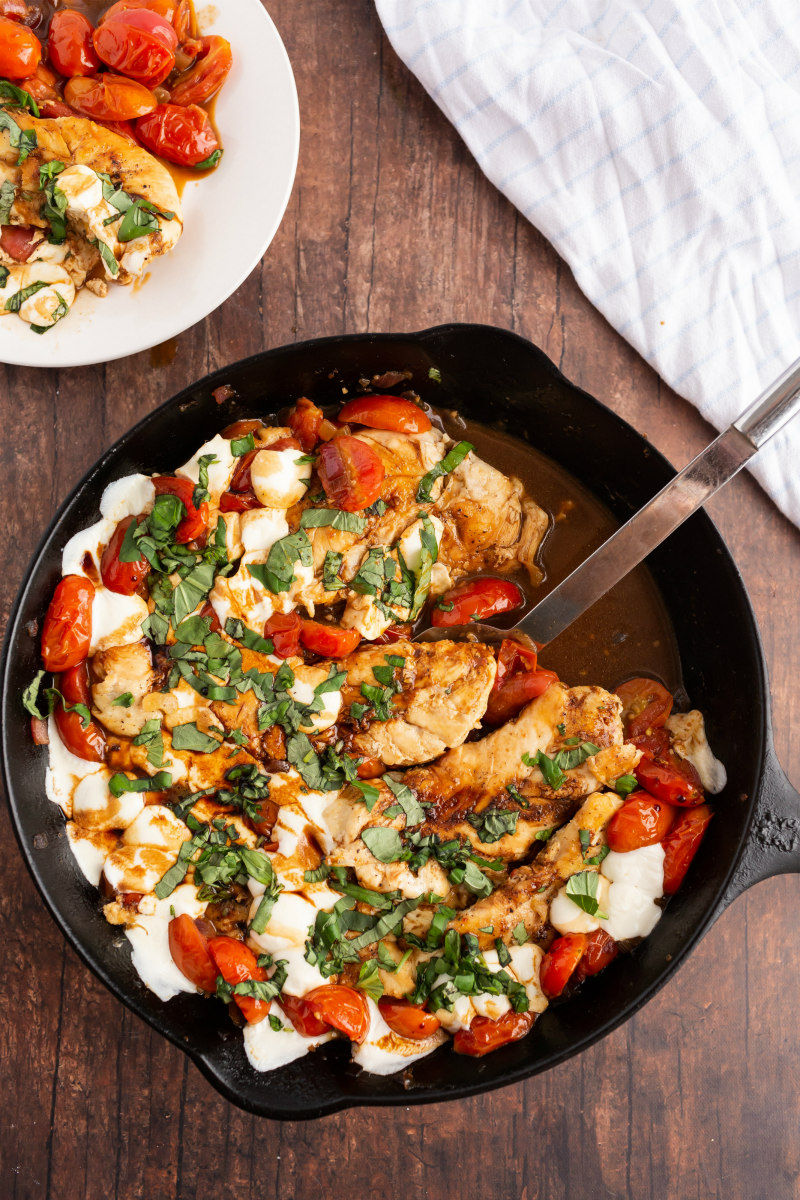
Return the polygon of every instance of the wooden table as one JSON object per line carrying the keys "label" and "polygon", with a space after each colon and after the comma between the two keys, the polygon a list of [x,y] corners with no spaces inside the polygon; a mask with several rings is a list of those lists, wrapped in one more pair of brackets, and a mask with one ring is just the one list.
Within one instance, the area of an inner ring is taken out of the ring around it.
{"label": "wooden table", "polygon": [[[611,1197],[663,1200],[800,1196],[800,1170],[797,916],[800,880],[787,876],[763,884],[725,914],[673,981],[635,1018],[583,1055],[528,1083],[456,1104],[389,1110],[353,1110],[309,1124],[275,1123],[247,1116],[220,1098],[186,1059],[114,1000],[67,948],[36,893],[14,845],[5,809],[0,817],[4,854],[0,1051],[0,1197],[5,1198],[292,1200],[340,1195],[551,1200]],[[672,393],[590,306],[553,250],[486,181],[451,127],[390,49],[369,0],[272,0],[270,7],[297,73],[303,133],[298,177],[286,217],[262,265],[221,309],[179,338],[174,355],[147,353],[105,366],[60,371],[2,368],[2,612],[7,613],[31,552],[54,509],[90,463],[141,415],[203,373],[265,348],[326,333],[419,329],[448,320],[489,322],[516,330],[541,346],[571,378],[645,432],[677,466],[688,460],[713,434],[689,405]],[[787,771],[800,781],[800,742],[788,735],[798,710],[797,582],[800,577],[800,536],[749,477],[740,477],[711,508],[743,572],[761,625],[771,672],[777,747]]]}

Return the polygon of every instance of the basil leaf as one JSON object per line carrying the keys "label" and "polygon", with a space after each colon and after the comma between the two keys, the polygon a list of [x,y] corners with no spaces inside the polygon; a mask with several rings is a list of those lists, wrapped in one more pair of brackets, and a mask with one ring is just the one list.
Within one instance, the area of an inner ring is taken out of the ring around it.
{"label": "basil leaf", "polygon": [[512,931],[512,935],[517,944],[520,945],[524,944],[528,939],[528,934],[524,922],[520,921],[514,928]]}
{"label": "basil leaf", "polygon": [[251,630],[240,620],[229,617],[225,625],[225,632],[234,639],[240,642],[248,649],[267,655],[272,655],[274,651],[274,645],[272,641],[265,638]]}
{"label": "basil leaf", "polygon": [[566,777],[554,759],[549,758],[543,751],[539,750],[534,757],[525,752],[522,757],[522,762],[529,767],[539,767],[546,785],[554,790],[559,790],[564,784]]}
{"label": "basil leaf", "polygon": [[325,508],[307,508],[302,513],[300,523],[301,528],[331,527],[337,530],[355,533],[360,536],[365,532],[367,521],[363,516],[337,509]]}
{"label": "basil leaf", "polygon": [[351,588],[361,594],[379,596],[383,590],[385,579],[384,569],[383,565],[388,553],[384,547],[377,547],[369,550],[358,571],[350,583]]}
{"label": "basil leaf", "polygon": [[263,850],[244,848],[239,851],[241,859],[249,875],[258,882],[268,887],[273,883],[274,875],[272,863]]}
{"label": "basil leaf", "polygon": [[376,1002],[384,995],[384,988],[379,975],[379,964],[377,959],[369,959],[362,964],[357,981],[355,986]]}
{"label": "basil leaf", "polygon": [[153,613],[143,621],[141,627],[143,635],[151,640],[158,645],[165,645],[168,634],[169,628],[169,623],[168,619],[157,613]]}
{"label": "basil leaf", "polygon": [[32,95],[28,92],[6,80],[0,80],[0,98],[0,102],[10,103],[15,107],[28,108],[34,117],[40,117],[40,111],[36,102]]}
{"label": "basil leaf", "polygon": [[41,177],[44,168],[40,168],[40,188],[44,191],[45,201],[42,211],[42,216],[49,222],[50,228],[48,239],[52,244],[61,244],[65,241],[67,232],[66,215],[68,204],[67,196],[57,185],[52,177],[43,182]]}
{"label": "basil leaf", "polygon": [[134,698],[131,692],[125,692],[116,697],[112,702],[112,706],[118,706],[128,708],[134,704]]}
{"label": "basil leaf", "polygon": [[45,719],[47,712],[40,711],[38,704],[38,699],[42,681],[46,673],[44,670],[39,670],[29,685],[23,690],[22,697],[22,704],[26,711],[32,716],[38,719]]}
{"label": "basil leaf", "polygon": [[599,874],[594,871],[584,871],[571,876],[567,883],[565,891],[567,895],[577,906],[591,916],[597,915],[601,919],[607,919],[607,914],[601,913],[597,897],[599,882]]}
{"label": "basil leaf", "polygon": [[421,517],[423,527],[420,534],[421,546],[420,567],[417,575],[409,620],[415,620],[421,611],[424,605],[430,590],[432,567],[437,560],[439,550],[434,527],[429,517],[425,515]]}
{"label": "basil leaf", "polygon": [[188,751],[200,753],[211,753],[218,749],[223,739],[218,739],[198,729],[196,722],[189,722],[184,724],[174,726],[172,732],[172,746],[177,751]]}
{"label": "basil leaf", "polygon": [[490,895],[494,886],[491,881],[487,878],[473,861],[468,860],[465,865],[463,880],[464,885],[478,897],[486,897]]}
{"label": "basil leaf", "polygon": [[334,591],[343,588],[345,584],[338,574],[341,568],[343,560],[343,554],[335,551],[327,551],[325,557],[323,564],[323,585],[326,591]]}
{"label": "basil leaf", "polygon": [[51,323],[45,327],[31,323],[30,330],[38,334],[42,334],[46,333],[51,329],[62,319],[69,313],[69,307],[61,293],[56,290],[56,295],[59,302],[52,314]]}
{"label": "basil leaf", "polygon": [[133,746],[146,746],[147,763],[158,768],[162,766],[164,757],[164,745],[160,718],[153,718],[146,721],[140,733],[133,738]]}
{"label": "basil leaf", "polygon": [[198,482],[193,493],[192,502],[197,509],[201,504],[210,500],[208,468],[211,465],[219,461],[216,455],[212,453],[200,456],[198,460]]}
{"label": "basil leaf", "polygon": [[180,848],[176,862],[162,877],[154,888],[154,893],[158,899],[163,899],[170,895],[185,879],[191,859],[198,847],[203,842],[195,838],[185,840]]}
{"label": "basil leaf", "polygon": [[397,861],[403,854],[403,845],[399,834],[395,829],[381,827],[365,828],[361,833],[361,839],[376,859],[382,863],[387,864]]}
{"label": "basil leaf", "polygon": [[573,739],[568,739],[569,748],[561,748],[554,756],[553,761],[563,771],[574,769],[579,766],[590,757],[598,753],[600,748],[589,740],[573,746],[569,744]]}
{"label": "basil leaf", "polygon": [[309,883],[319,883],[325,881],[331,873],[331,866],[323,861],[318,868],[304,871],[304,882]]}
{"label": "basil leaf", "polygon": [[490,808],[478,814],[472,814],[467,818],[476,830],[480,841],[487,844],[498,841],[504,836],[515,832],[519,815],[518,811],[508,810],[499,810],[495,808]]}
{"label": "basil leaf", "polygon": [[547,828],[544,828],[537,831],[534,836],[535,840],[545,842],[549,840],[552,835],[556,832],[557,827],[551,827]]}
{"label": "basil leaf", "polygon": [[215,573],[215,564],[208,562],[201,562],[174,588],[174,604],[175,620],[178,625],[197,608],[200,603],[206,598],[214,583]]}
{"label": "basil leaf", "polygon": [[111,247],[105,242],[97,238],[88,239],[91,244],[97,247],[101,258],[111,276],[115,278],[119,273],[119,265]]}
{"label": "basil leaf", "polygon": [[389,774],[383,774],[382,779],[395,796],[401,809],[405,813],[407,829],[423,822],[425,818],[424,810],[409,787],[403,783],[395,781]]}
{"label": "basil leaf", "polygon": [[[268,1016],[269,1025],[273,1032],[279,1032],[283,1030],[284,1026],[280,1019],[275,1014],[271,1013]],[[215,154],[220,152],[215,151]]]}
{"label": "basil leaf", "polygon": [[170,221],[175,218],[175,213],[159,209],[148,201],[141,198],[128,197],[130,201],[117,234],[118,240],[122,243],[128,242],[146,234],[158,232],[159,228],[158,216]]}
{"label": "basil leaf", "polygon": [[299,530],[295,533],[288,535],[274,543],[269,553],[266,564],[247,564],[247,571],[261,584],[275,595],[289,590],[290,585],[297,580],[293,570],[294,563],[299,560],[302,565],[308,567],[313,565],[313,554],[311,544],[304,530]]}
{"label": "basil leaf", "polygon": [[172,786],[172,775],[165,771],[160,771],[155,776],[148,778],[132,778],[122,773],[115,773],[109,781],[109,789],[112,795],[117,798],[124,793],[162,791]]}
{"label": "basil leaf", "polygon": [[230,441],[230,449],[232,457],[241,457],[255,449],[255,441],[253,433],[251,432],[240,438],[235,438]]}
{"label": "basil leaf", "polygon": [[216,167],[223,153],[222,148],[217,148],[204,160],[194,165],[193,169],[198,170],[209,170]]}
{"label": "basil leaf", "polygon": [[349,782],[361,793],[361,798],[366,807],[368,812],[371,812],[380,795],[379,789],[375,786],[366,781],[356,779]]}
{"label": "basil leaf", "polygon": [[0,225],[10,224],[10,212],[16,196],[16,187],[8,180],[4,180],[0,188]]}
{"label": "basil leaf", "polygon": [[175,635],[179,643],[185,643],[190,646],[203,645],[211,630],[211,622],[210,618],[192,615],[180,622],[175,630]]}
{"label": "basil leaf", "polygon": [[10,273],[9,269],[5,266],[0,264],[0,287],[5,287]]}
{"label": "basil leaf", "polygon": [[631,774],[618,777],[612,785],[617,794],[624,798],[637,789],[638,783],[636,776]]}
{"label": "basil leaf", "polygon": [[0,109],[0,130],[6,130],[9,135],[9,143],[12,148],[19,150],[17,165],[22,165],[29,155],[37,146],[37,137],[34,130],[22,130],[19,125],[4,109]]}
{"label": "basil leaf", "polygon": [[[5,302],[5,311],[10,312],[19,312],[22,304],[30,297],[49,285],[42,281],[37,281],[25,288],[18,291]],[[4,114],[0,110],[0,118]],[[3,125],[0,121],[0,129]]]}
{"label": "basil leaf", "polygon": [[467,441],[461,441],[448,452],[421,480],[416,493],[416,501],[423,503],[432,503],[431,487],[438,478],[452,472],[475,447]]}

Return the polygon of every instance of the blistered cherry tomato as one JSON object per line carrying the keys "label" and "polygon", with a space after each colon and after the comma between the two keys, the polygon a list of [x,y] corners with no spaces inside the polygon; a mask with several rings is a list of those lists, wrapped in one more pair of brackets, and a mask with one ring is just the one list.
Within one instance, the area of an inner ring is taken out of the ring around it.
{"label": "blistered cherry tomato", "polygon": [[689,807],[701,804],[704,798],[702,784],[695,768],[690,762],[681,759],[670,750],[663,756],[655,758],[645,753],[634,771],[638,782],[652,796],[668,804]]}
{"label": "blistered cherry tomato", "polygon": [[33,250],[42,240],[42,230],[32,226],[2,225],[0,229],[0,248],[17,262],[26,262]]}
{"label": "blistered cherry tomato", "polygon": [[664,725],[672,710],[673,698],[670,692],[656,680],[644,677],[635,677],[618,686],[614,691],[623,701],[622,720],[627,740],[633,740],[646,735],[649,731],[660,728]]}
{"label": "blistered cherry tomato", "polygon": [[202,104],[213,96],[220,88],[230,70],[232,63],[232,53],[230,43],[223,37],[213,35],[199,38],[200,49],[196,62],[179,80],[178,84],[171,92],[172,103],[183,105]]}
{"label": "blistered cherry tomato", "polygon": [[102,121],[126,121],[140,117],[156,108],[158,101],[152,92],[139,83],[123,76],[105,72],[95,77],[76,77],[69,79],[64,88],[64,98],[73,109],[82,115]]}
{"label": "blistered cherry tomato", "polygon": [[409,433],[422,433],[431,429],[431,422],[422,409],[409,400],[389,395],[369,395],[349,401],[341,408],[338,418],[340,422],[358,424],[377,429]]}
{"label": "blistered cherry tomato", "polygon": [[364,994],[346,985],[328,984],[316,988],[306,994],[304,998],[317,1018],[343,1033],[353,1042],[362,1043],[366,1037],[370,1023],[369,1008]]}
{"label": "blistered cherry tomato", "polygon": [[368,758],[360,762],[357,768],[357,777],[362,780],[367,780],[382,776],[386,771],[386,766],[379,758]]}
{"label": "blistered cherry tomato", "polygon": [[301,626],[302,622],[297,613],[292,612],[287,614],[275,613],[265,622],[264,631],[264,636],[273,642],[275,656],[285,659],[299,654]]}
{"label": "blistered cherry tomato", "polygon": [[283,992],[277,1002],[291,1022],[295,1030],[304,1037],[317,1037],[330,1032],[332,1028],[328,1023],[317,1016],[311,1006],[305,998],[293,996]]}
{"label": "blistered cherry tomato", "polygon": [[173,24],[180,43],[196,37],[197,33],[196,20],[192,0],[179,0],[173,15]]}
{"label": "blistered cherry tomato", "polygon": [[221,512],[243,512],[264,507],[253,491],[251,490],[247,492],[239,494],[228,491],[221,494],[219,507]]}
{"label": "blistered cherry tomato", "polygon": [[468,1029],[461,1029],[454,1035],[453,1048],[456,1053],[477,1057],[481,1057],[525,1036],[533,1026],[535,1016],[532,1012],[516,1013],[510,1010],[497,1020],[476,1015]]}
{"label": "blistered cherry tomato", "polygon": [[93,30],[92,24],[84,14],[73,9],[60,9],[53,14],[49,29],[47,47],[48,58],[56,70],[66,78],[91,75],[100,69],[100,59],[95,51],[92,38]]}
{"label": "blistered cherry tomato", "polygon": [[612,851],[625,852],[656,844],[664,838],[675,817],[675,811],[671,806],[660,801],[643,792],[637,792],[632,795],[613,816],[606,830],[607,841]]}
{"label": "blistered cherry tomato", "polygon": [[48,721],[44,718],[31,717],[30,726],[32,739],[35,745],[49,745],[49,736]]}
{"label": "blistered cherry tomato", "polygon": [[216,980],[219,972],[209,950],[208,940],[188,914],[181,914],[170,921],[168,928],[168,937],[170,953],[178,969],[193,983],[204,991],[213,994],[216,990]]}
{"label": "blistered cherry tomato", "polygon": [[251,469],[252,463],[259,451],[257,448],[240,456],[229,485],[229,490],[236,493],[244,493],[252,490]]}
{"label": "blistered cherry tomato", "polygon": [[304,452],[309,453],[313,450],[319,439],[318,434],[320,426],[324,418],[323,412],[306,397],[301,397],[288,415],[287,423],[300,442]]}
{"label": "blistered cherry tomato", "polygon": [[673,824],[662,843],[665,854],[663,866],[664,876],[663,886],[665,894],[672,895],[678,890],[698,849],[713,814],[709,806],[704,804],[678,813]]}
{"label": "blistered cherry tomato", "polygon": [[41,61],[42,49],[40,41],[28,27],[4,16],[0,16],[0,76],[14,80],[21,80],[32,74]]}
{"label": "blistered cherry tomato", "polygon": [[540,983],[543,991],[550,999],[560,996],[578,965],[586,948],[587,938],[586,934],[568,934],[556,939],[542,959],[540,967]]}
{"label": "blistered cherry tomato", "polygon": [[[84,729],[82,719],[77,711],[65,711],[59,700],[54,713],[55,721],[62,741],[73,754],[86,761],[97,762],[104,762],[106,745],[104,733],[92,720]],[[88,707],[91,702],[87,665],[85,660],[61,674],[57,686],[67,704],[71,706],[79,703]]]}
{"label": "blistered cherry tomato", "polygon": [[466,624],[476,620],[485,620],[492,616],[519,608],[524,602],[524,596],[520,588],[510,580],[494,577],[484,577],[457,585],[442,596],[431,612],[431,623],[438,628]]}
{"label": "blistered cherry tomato", "polygon": [[29,15],[29,10],[25,0],[0,0],[0,15],[15,21],[25,22]]}
{"label": "blistered cherry tomato", "polygon": [[206,602],[200,611],[200,617],[210,620],[210,631],[219,633],[221,630],[221,625],[215,610],[210,602]]}
{"label": "blistered cherry tomato", "polygon": [[138,522],[139,518],[129,516],[119,522],[103,552],[100,567],[101,578],[105,587],[118,594],[131,595],[135,593],[150,570],[150,565],[143,555],[133,562],[121,562],[119,556],[128,529],[132,523]]}
{"label": "blistered cherry tomato", "polygon": [[77,665],[88,656],[91,644],[92,608],[95,590],[91,581],[82,576],[68,575],[61,580],[56,588],[43,624],[41,644],[42,661],[46,671],[59,673]]}
{"label": "blistered cherry tomato", "polygon": [[246,815],[243,820],[251,829],[262,837],[269,838],[278,816],[278,804],[268,799],[252,802],[252,815]]}
{"label": "blistered cherry tomato", "polygon": [[303,619],[301,624],[300,639],[302,645],[308,650],[324,658],[340,658],[352,653],[361,642],[361,634],[356,629],[344,629],[339,626]]}
{"label": "blistered cherry tomato", "polygon": [[[220,936],[208,940],[208,949],[219,973],[230,986],[250,980],[266,981],[267,976],[266,970],[258,966],[256,956],[245,944],[230,937]],[[249,1024],[256,1024],[268,1015],[271,1003],[251,996],[235,995],[234,1000]]]}
{"label": "blistered cherry tomato", "polygon": [[338,507],[349,512],[360,511],[368,507],[378,499],[385,474],[384,465],[377,453],[363,441],[345,434],[337,437],[319,448],[318,469],[321,483],[329,500]]}
{"label": "blistered cherry tomato", "polygon": [[586,947],[578,965],[575,976],[577,982],[581,982],[584,978],[598,974],[619,954],[619,944],[603,929],[598,929],[588,935]]}
{"label": "blistered cherry tomato", "polygon": [[517,715],[530,700],[542,694],[558,677],[555,672],[538,667],[537,653],[513,639],[506,639],[502,642],[498,660],[497,672],[483,719],[486,724],[497,725]]}
{"label": "blistered cherry tomato", "polygon": [[143,9],[131,9],[104,20],[93,33],[94,48],[100,59],[115,71],[149,88],[159,86],[174,68],[177,37],[170,21],[151,10]]}
{"label": "blistered cherry tomato", "polygon": [[196,166],[209,158],[219,147],[219,140],[207,113],[196,105],[182,106],[170,103],[160,105],[154,111],[139,119],[136,124],[136,133],[140,142],[152,153],[179,165]]}
{"label": "blistered cherry tomato", "polygon": [[173,476],[155,476],[152,481],[157,495],[170,494],[177,496],[183,503],[187,513],[177,527],[175,539],[178,544],[184,544],[197,538],[205,531],[208,515],[208,503],[204,501],[196,508],[193,502],[194,485],[190,480]]}
{"label": "blistered cherry tomato", "polygon": [[149,10],[172,22],[175,10],[175,0],[117,0],[104,14],[101,19],[101,23],[117,16],[132,9],[144,9]]}
{"label": "blistered cherry tomato", "polygon": [[399,1036],[413,1040],[423,1040],[433,1035],[440,1026],[438,1018],[433,1014],[425,1011],[421,1006],[410,1003],[408,1000],[383,996],[378,1003],[379,1010],[387,1025]]}

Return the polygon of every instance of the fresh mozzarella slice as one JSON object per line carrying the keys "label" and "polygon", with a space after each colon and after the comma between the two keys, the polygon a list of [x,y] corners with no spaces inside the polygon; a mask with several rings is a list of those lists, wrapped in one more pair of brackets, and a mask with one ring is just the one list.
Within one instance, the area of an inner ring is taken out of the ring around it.
{"label": "fresh mozzarella slice", "polygon": [[204,902],[198,900],[196,888],[190,884],[181,884],[165,899],[160,900],[153,896],[145,896],[140,900],[135,922],[127,927],[125,932],[132,949],[132,962],[143,983],[165,1002],[181,992],[195,993],[199,989],[179,970],[172,957],[169,947],[169,924],[174,917],[186,914],[194,918],[202,916],[206,906]]}
{"label": "fresh mozzarella slice", "polygon": [[218,505],[221,494],[226,491],[238,460],[232,455],[230,441],[217,435],[208,442],[203,444],[189,460],[175,471],[176,476],[186,478],[197,484],[199,480],[199,461],[201,457],[211,455],[217,460],[208,464],[208,490],[213,504]]}
{"label": "fresh mozzarella slice", "polygon": [[293,449],[277,450],[263,449],[258,452],[251,464],[250,473],[253,489],[260,502],[270,508],[287,509],[305,496],[311,477],[312,467],[310,463],[298,461],[303,457],[302,451]]}

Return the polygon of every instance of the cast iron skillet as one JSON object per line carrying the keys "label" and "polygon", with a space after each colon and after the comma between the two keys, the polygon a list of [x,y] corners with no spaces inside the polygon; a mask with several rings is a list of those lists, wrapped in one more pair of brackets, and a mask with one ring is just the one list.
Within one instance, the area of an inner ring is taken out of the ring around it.
{"label": "cast iron skillet", "polygon": [[[694,516],[648,560],[674,623],[689,697],[706,715],[711,743],[727,767],[730,784],[716,802],[718,814],[684,885],[649,938],[633,954],[620,957],[573,1000],[548,1009],[524,1040],[480,1060],[455,1056],[448,1047],[417,1063],[406,1076],[372,1077],[349,1064],[349,1046],[335,1043],[275,1072],[262,1076],[252,1070],[222,1004],[185,995],[163,1004],[142,985],[132,967],[126,940],[104,922],[96,891],[85,882],[70,852],[59,810],[44,797],[45,749],[33,746],[19,696],[37,668],[37,641],[26,632],[26,623],[42,617],[60,574],[60,552],[70,535],[97,519],[99,496],[108,482],[132,471],[169,472],[200,444],[236,418],[272,413],[305,393],[321,403],[341,400],[343,387],[393,368],[412,371],[412,385],[436,403],[527,438],[581,480],[622,522],[672,477],[672,468],[638,433],[588,395],[570,384],[539,349],[511,332],[467,324],[438,327],[418,334],[335,337],[275,349],[227,368],[186,389],[133,427],[90,471],[58,512],[34,555],[10,619],[4,653],[2,740],[3,767],[13,821],[23,856],[52,915],[83,960],[124,1003],[182,1049],[229,1100],[254,1113],[275,1118],[310,1118],[355,1105],[390,1105],[440,1101],[476,1094],[538,1073],[583,1050],[631,1016],[665,983],[718,915],[743,889],[774,874],[800,870],[800,798],[784,777],[771,744],[767,674],[759,637],[743,582],[712,521],[703,513]],[[218,406],[211,390],[225,382],[236,387],[236,397]]]}

